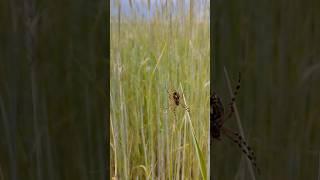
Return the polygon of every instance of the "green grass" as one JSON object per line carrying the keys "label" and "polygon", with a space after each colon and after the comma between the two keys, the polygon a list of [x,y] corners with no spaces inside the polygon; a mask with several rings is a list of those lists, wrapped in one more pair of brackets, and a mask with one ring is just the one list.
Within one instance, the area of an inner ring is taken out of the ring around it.
{"label": "green grass", "polygon": [[[120,179],[154,179],[158,178],[165,179],[206,179],[208,175],[207,165],[209,160],[208,153],[209,111],[209,94],[210,86],[209,67],[210,63],[209,42],[209,21],[208,16],[199,18],[189,10],[184,10],[180,7],[179,13],[170,18],[169,14],[170,4],[166,9],[161,11],[150,20],[146,21],[137,15],[130,18],[124,17],[121,13],[111,18],[111,87],[110,92],[111,112],[110,116],[111,122],[111,133],[110,137],[111,145],[111,176]],[[169,108],[167,89],[174,88],[184,95],[180,100],[187,104],[190,109],[190,114],[181,107],[176,108],[176,119],[173,113]],[[209,7],[202,10],[209,13]],[[114,7],[120,7],[114,3]]]}

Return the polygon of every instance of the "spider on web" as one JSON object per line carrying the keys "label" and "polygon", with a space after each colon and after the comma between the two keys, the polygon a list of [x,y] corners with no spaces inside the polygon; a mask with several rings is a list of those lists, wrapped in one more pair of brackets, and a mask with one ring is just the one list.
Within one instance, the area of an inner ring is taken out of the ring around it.
{"label": "spider on web", "polygon": [[169,109],[173,112],[175,117],[176,117],[176,109],[179,105],[184,108],[184,109],[190,113],[190,110],[185,104],[181,103],[182,94],[181,94],[177,91],[173,89],[169,89],[171,90],[167,90],[169,99]]}
{"label": "spider on web", "polygon": [[258,173],[259,174],[260,174],[260,170],[257,165],[256,161],[256,157],[254,152],[250,146],[249,146],[245,140],[238,132],[234,132],[234,131],[224,126],[224,122],[225,123],[227,119],[231,118],[234,112],[233,104],[235,103],[236,97],[237,94],[240,88],[241,76],[239,72],[239,76],[238,83],[234,92],[230,103],[228,104],[229,108],[229,111],[226,115],[225,113],[222,101],[221,100],[217,94],[213,91],[210,96],[210,122],[211,136],[212,144],[215,139],[217,140],[221,140],[221,135],[223,134],[233,142],[238,145],[238,146],[250,161]]}

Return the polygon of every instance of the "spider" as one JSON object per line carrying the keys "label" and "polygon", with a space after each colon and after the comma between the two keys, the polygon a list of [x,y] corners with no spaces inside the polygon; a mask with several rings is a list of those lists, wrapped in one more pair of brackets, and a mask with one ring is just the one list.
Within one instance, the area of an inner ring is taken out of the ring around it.
{"label": "spider", "polygon": [[225,121],[230,118],[231,118],[234,111],[233,104],[236,100],[236,96],[240,88],[240,85],[241,77],[239,72],[239,77],[237,86],[230,103],[228,104],[230,108],[229,112],[226,117],[225,115],[224,108],[221,100],[215,92],[213,91],[211,95],[210,96],[210,127],[211,131],[212,141],[212,143],[214,139],[221,140],[221,134],[223,134],[229,138],[232,141],[238,145],[238,146],[250,161],[260,175],[260,171],[258,167],[257,168],[256,158],[255,154],[251,147],[247,144],[245,140],[240,134],[229,129],[224,126]]}
{"label": "spider", "polygon": [[169,90],[171,91],[167,90],[169,97],[169,104],[170,108],[173,112],[176,117],[176,109],[180,104],[186,111],[190,112],[189,108],[185,105],[180,102],[181,99],[179,98],[181,97],[180,93],[173,89]]}

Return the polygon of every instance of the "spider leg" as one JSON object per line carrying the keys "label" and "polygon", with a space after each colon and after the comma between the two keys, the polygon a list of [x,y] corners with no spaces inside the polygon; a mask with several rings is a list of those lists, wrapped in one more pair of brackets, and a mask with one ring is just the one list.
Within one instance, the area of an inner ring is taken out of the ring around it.
{"label": "spider leg", "polygon": [[234,113],[234,104],[236,100],[236,97],[239,91],[241,82],[241,74],[239,71],[239,77],[237,85],[233,94],[233,96],[230,103],[228,104],[229,108],[229,111],[225,119],[224,117],[223,120],[222,124],[224,124],[226,120],[230,119]]}
{"label": "spider leg", "polygon": [[[180,103],[183,108],[188,112],[190,113],[190,108],[185,105],[187,104],[184,104]],[[183,97],[185,97],[183,93],[181,93]],[[185,103],[185,102],[184,101],[184,103]]]}
{"label": "spider leg", "polygon": [[172,89],[170,93],[169,89],[167,89],[167,91],[169,99],[169,107],[171,110],[174,109],[174,103],[173,102],[174,100],[172,96]]}
{"label": "spider leg", "polygon": [[233,104],[235,102],[237,94],[238,94],[240,88],[241,80],[241,74],[239,71],[239,76],[237,85],[233,94],[233,96],[231,100],[231,103],[229,104]]}
{"label": "spider leg", "polygon": [[177,119],[176,112],[176,106],[174,106],[172,110],[174,114],[175,118],[176,119]]}
{"label": "spider leg", "polygon": [[223,125],[227,120],[231,118],[234,112],[233,105],[230,112],[229,112],[227,116],[226,117],[223,113],[220,123],[219,121],[220,126],[224,126]]}
{"label": "spider leg", "polygon": [[238,146],[247,157],[250,161],[254,167],[258,174],[260,174],[260,170],[258,166],[257,167],[256,157],[254,152],[252,149],[247,143],[244,139],[240,134],[229,129],[224,127],[221,128],[221,129],[224,134],[232,141],[236,144],[238,145]]}

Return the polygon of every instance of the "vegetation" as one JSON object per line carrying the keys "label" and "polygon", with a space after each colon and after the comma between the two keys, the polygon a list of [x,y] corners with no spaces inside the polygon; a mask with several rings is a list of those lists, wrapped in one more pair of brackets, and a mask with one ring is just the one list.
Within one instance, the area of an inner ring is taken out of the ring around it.
{"label": "vegetation", "polygon": [[[110,108],[111,132],[110,137],[111,147],[111,176],[120,179],[133,179],[138,177],[144,179],[196,179],[208,177],[207,171],[209,160],[208,156],[209,124],[209,67],[210,63],[209,40],[209,1],[200,1],[196,3],[192,1],[168,1],[167,4],[159,0],[144,4],[140,1],[136,3],[129,1],[131,12],[129,17],[120,7],[124,7],[123,2],[111,1],[111,7],[118,10],[112,13],[111,24],[111,71]],[[187,105],[190,110],[189,114],[180,104],[176,109],[176,118],[172,107],[169,104],[169,93],[172,88],[181,94],[180,102]],[[143,17],[138,7],[145,9],[148,15]],[[201,9],[202,14],[197,12],[196,8]]]}
{"label": "vegetation", "polygon": [[24,2],[12,1],[1,1],[0,6],[0,124],[0,180],[36,180],[75,179],[79,180],[92,179],[107,179],[106,162],[106,120],[108,116],[107,109],[108,97],[105,89],[108,75],[106,52],[107,47],[106,34],[106,1],[87,1],[81,0],[49,1],[29,0]]}
{"label": "vegetation", "polygon": [[[240,70],[242,77],[241,87],[237,99],[237,106],[246,138],[256,153],[258,164],[261,170],[261,175],[256,179],[319,179],[320,126],[319,117],[320,113],[319,52],[319,20],[320,14],[318,10],[319,2],[314,0],[305,1],[293,0],[289,4],[284,1],[245,1],[240,2],[234,1],[215,1],[211,10],[214,15],[212,21],[214,33],[211,37],[214,42],[214,67],[210,70],[213,74],[211,80],[213,87],[226,103],[230,100],[230,96],[224,71],[225,66],[230,76],[232,85],[237,78],[237,74]],[[233,143],[224,138],[214,146],[213,153],[212,173],[216,179],[252,179],[245,158]],[[234,118],[229,120],[226,125],[237,131],[237,122]]]}

